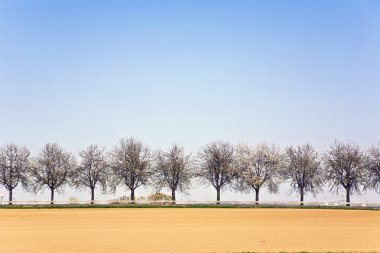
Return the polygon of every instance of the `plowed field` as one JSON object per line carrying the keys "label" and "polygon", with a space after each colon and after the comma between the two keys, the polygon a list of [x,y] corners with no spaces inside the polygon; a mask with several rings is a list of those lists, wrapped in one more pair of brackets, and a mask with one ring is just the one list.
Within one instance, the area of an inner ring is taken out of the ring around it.
{"label": "plowed field", "polygon": [[131,208],[117,209],[113,208],[107,209],[95,208],[97,209],[0,209],[0,252],[9,253],[17,252],[28,253],[48,253],[63,252],[78,253],[89,252],[93,253],[120,252],[232,252],[255,251],[273,252],[284,251],[361,251],[380,251],[380,211],[291,209],[246,209],[168,208],[139,209]]}

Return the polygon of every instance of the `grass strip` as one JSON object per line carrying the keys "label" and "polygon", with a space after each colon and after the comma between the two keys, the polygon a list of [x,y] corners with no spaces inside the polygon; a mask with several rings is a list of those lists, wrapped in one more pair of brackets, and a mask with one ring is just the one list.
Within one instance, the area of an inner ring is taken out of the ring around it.
{"label": "grass strip", "polygon": [[340,207],[334,206],[335,207],[329,206],[285,206],[263,205],[222,205],[224,204],[218,205],[161,205],[139,204],[112,205],[105,205],[97,204],[93,205],[89,204],[60,204],[50,205],[47,204],[43,205],[1,205],[0,209],[69,209],[76,208],[74,209],[90,208],[88,209],[97,208],[207,208],[222,209],[226,208],[237,209],[293,209],[302,209],[341,210],[366,210],[379,211],[380,209],[379,207],[348,207],[344,206]]}

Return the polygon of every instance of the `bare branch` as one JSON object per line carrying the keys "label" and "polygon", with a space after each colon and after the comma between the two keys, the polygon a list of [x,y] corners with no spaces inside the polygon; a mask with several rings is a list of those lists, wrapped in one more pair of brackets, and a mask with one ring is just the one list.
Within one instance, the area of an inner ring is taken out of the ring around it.
{"label": "bare branch", "polygon": [[4,186],[9,192],[9,200],[11,205],[13,189],[14,189],[18,186],[20,182],[25,189],[28,184],[27,176],[27,172],[30,167],[30,158],[29,160],[30,152],[26,147],[13,144],[8,144],[0,149],[0,184]]}
{"label": "bare branch", "polygon": [[186,155],[183,148],[175,144],[167,151],[161,151],[157,154],[156,159],[156,165],[154,170],[153,179],[156,188],[160,189],[165,187],[170,189],[172,192],[172,200],[175,201],[175,194],[177,190],[184,192],[190,189],[191,183],[191,178],[193,177],[193,173],[191,170],[191,164],[190,155]]}
{"label": "bare branch", "polygon": [[74,187],[81,189],[86,188],[91,191],[91,200],[93,204],[94,198],[94,192],[96,187],[100,184],[102,187],[102,191],[106,193],[106,188],[108,177],[110,173],[106,155],[105,154],[105,148],[94,145],[89,145],[86,149],[79,151],[79,156],[81,157],[81,161],[80,166],[76,167],[71,177],[71,182]]}
{"label": "bare branch", "polygon": [[310,144],[305,144],[296,148],[290,147],[286,148],[286,153],[285,170],[283,170],[283,175],[284,179],[290,181],[291,190],[297,192],[300,196],[301,205],[303,204],[304,194],[310,193],[314,196],[322,190],[324,175],[323,169],[321,166],[319,156],[317,152]]}
{"label": "bare branch", "polygon": [[361,186],[365,185],[366,179],[365,161],[365,157],[363,153],[358,145],[350,142],[346,143],[335,141],[334,145],[331,145],[330,149],[324,156],[324,163],[327,169],[327,179],[331,184],[331,190],[338,192],[340,188],[344,188],[346,192],[346,202],[349,203],[350,201],[350,195],[355,192],[360,195],[361,191]]}
{"label": "bare branch", "polygon": [[237,146],[235,156],[237,173],[238,175],[234,188],[239,191],[248,193],[254,190],[256,194],[256,201],[259,201],[259,192],[262,187],[267,187],[271,193],[277,193],[281,181],[280,172],[282,167],[283,157],[278,147],[272,145],[271,147],[266,144],[260,144],[255,147],[245,144],[241,144]]}
{"label": "bare branch", "polygon": [[373,146],[369,148],[368,155],[367,165],[368,173],[368,188],[375,190],[378,193],[380,193],[380,144],[376,145],[378,146]]}
{"label": "bare branch", "polygon": [[207,183],[211,184],[217,191],[217,201],[220,201],[220,191],[230,185],[237,175],[236,171],[234,168],[234,149],[229,143],[225,142],[217,141],[203,147],[201,152],[198,155],[197,167],[197,171],[196,175],[200,180],[200,182]]}
{"label": "bare branch", "polygon": [[54,204],[54,191],[60,192],[68,182],[70,175],[72,174],[76,164],[75,158],[72,154],[67,152],[56,143],[47,143],[34,162],[29,174],[30,174],[31,186],[35,193],[46,187],[50,189],[51,193],[51,204]]}
{"label": "bare branch", "polygon": [[127,139],[120,139],[119,144],[115,147],[111,153],[112,187],[115,190],[117,186],[121,184],[127,186],[131,193],[131,200],[134,200],[134,195],[135,189],[139,187],[148,183],[148,180],[152,174],[152,170],[151,167],[152,163],[153,155],[149,148],[145,147],[142,142],[133,138]]}

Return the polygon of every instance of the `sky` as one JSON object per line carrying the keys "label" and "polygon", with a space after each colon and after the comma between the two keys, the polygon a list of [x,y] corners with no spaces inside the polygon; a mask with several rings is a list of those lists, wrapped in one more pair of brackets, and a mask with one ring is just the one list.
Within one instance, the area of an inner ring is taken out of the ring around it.
{"label": "sky", "polygon": [[[155,150],[179,143],[195,156],[201,146],[215,140],[225,140],[235,144],[246,142],[253,144],[262,142],[275,143],[283,148],[310,142],[323,154],[336,139],[356,142],[364,149],[380,140],[380,1],[352,1],[348,0],[324,1],[221,1],[72,1],[20,1],[2,0],[0,6],[0,146],[11,142],[26,145],[35,156],[47,142],[56,142],[74,154],[94,142],[111,150],[120,138],[135,136]],[[214,199],[214,189],[198,186],[182,199]],[[262,194],[261,199],[276,200],[297,200],[296,194],[288,195],[288,187],[283,184],[279,195]],[[15,199],[47,199],[48,192],[34,196],[18,189],[14,195]],[[89,193],[67,189],[58,199],[67,199],[69,195],[87,200]],[[238,194],[232,191],[222,193],[222,199],[253,199],[253,195]],[[375,193],[369,192],[361,196],[355,196],[352,200],[371,201],[380,199]],[[342,196],[329,193],[328,189],[317,198],[328,201],[341,200]],[[97,196],[108,199],[130,194],[121,187],[115,195]],[[154,190],[149,188],[137,190],[137,195],[146,195]]]}

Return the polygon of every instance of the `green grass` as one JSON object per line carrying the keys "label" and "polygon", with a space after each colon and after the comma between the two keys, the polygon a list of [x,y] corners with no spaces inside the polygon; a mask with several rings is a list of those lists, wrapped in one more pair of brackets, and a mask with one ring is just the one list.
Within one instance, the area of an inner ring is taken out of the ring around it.
{"label": "green grass", "polygon": [[186,205],[162,205],[140,204],[112,205],[97,205],[79,204],[75,205],[67,204],[57,204],[55,205],[1,205],[0,209],[54,209],[77,208],[213,208],[218,209],[222,208],[243,209],[253,209],[258,208],[267,209],[271,209],[275,208],[280,209],[316,209],[345,210],[368,210],[379,211],[380,208],[370,207],[350,207],[342,206],[344,207],[320,206],[275,206],[261,205],[257,206],[253,205],[252,206],[240,205]]}

